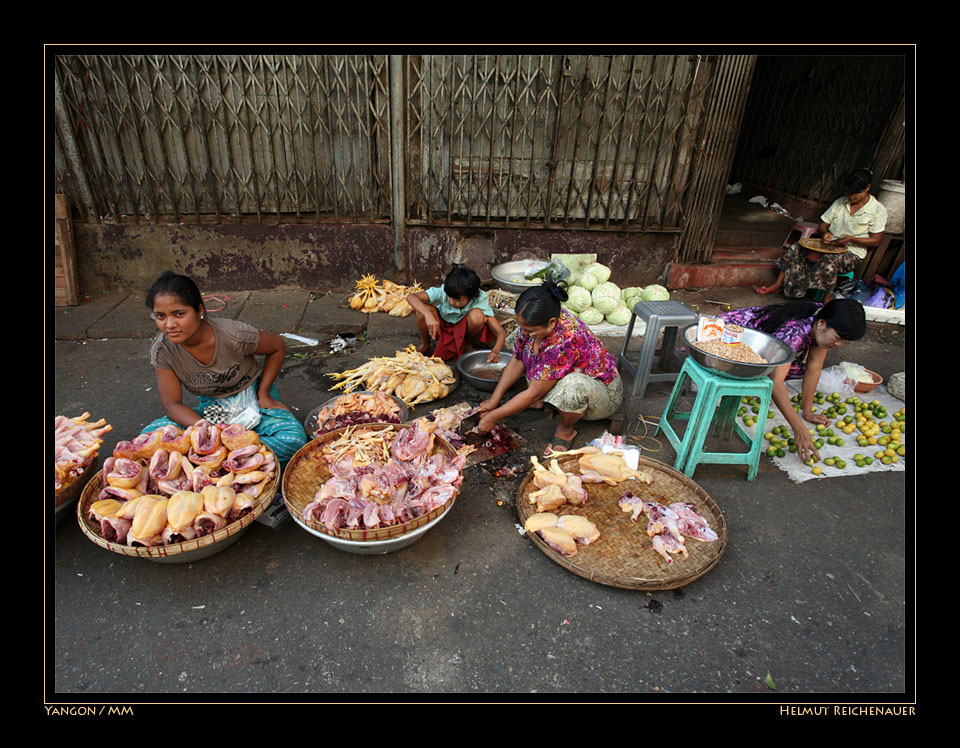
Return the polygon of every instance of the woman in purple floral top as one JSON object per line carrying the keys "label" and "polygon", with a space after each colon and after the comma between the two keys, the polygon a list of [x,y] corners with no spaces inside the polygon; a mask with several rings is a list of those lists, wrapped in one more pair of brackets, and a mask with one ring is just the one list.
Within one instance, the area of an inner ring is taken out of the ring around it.
{"label": "woman in purple floral top", "polygon": [[[569,448],[578,433],[574,427],[580,419],[597,420],[608,418],[620,408],[623,396],[622,384],[614,357],[584,322],[562,310],[560,304],[568,297],[563,287],[549,282],[524,291],[516,303],[518,330],[513,349],[513,358],[505,368],[491,397],[479,406],[485,413],[477,428],[483,433],[490,431],[499,420],[528,408],[541,409],[545,403],[557,409],[560,420],[548,450],[554,447]],[[529,387],[501,405],[502,397],[525,375]]]}
{"label": "woman in purple floral top", "polygon": [[[789,345],[796,355],[792,362],[779,367],[770,375],[774,382],[773,401],[792,428],[799,458],[804,462],[812,455],[819,459],[806,423],[823,424],[830,423],[825,415],[812,412],[812,404],[828,350],[842,346],[846,342],[860,339],[866,332],[865,314],[861,303],[848,299],[836,299],[824,304],[813,302],[800,302],[744,308],[717,315],[727,322],[767,333]],[[802,378],[802,411],[798,414],[793,408],[785,383],[786,379]]]}

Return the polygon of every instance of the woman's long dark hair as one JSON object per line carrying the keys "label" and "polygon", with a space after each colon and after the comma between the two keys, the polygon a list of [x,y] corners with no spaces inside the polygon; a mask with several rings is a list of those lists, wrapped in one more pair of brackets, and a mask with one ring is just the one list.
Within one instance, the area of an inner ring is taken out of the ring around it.
{"label": "woman's long dark hair", "polygon": [[568,299],[565,282],[556,283],[551,281],[546,281],[540,285],[529,288],[520,295],[515,306],[517,316],[522,316],[526,323],[539,327],[547,325],[552,318],[559,318],[561,311],[561,303]]}
{"label": "woman's long dark hair", "polygon": [[850,299],[835,299],[821,306],[815,302],[793,302],[766,306],[765,314],[757,319],[756,328],[769,334],[773,334],[789,321],[813,317],[815,321],[822,319],[828,326],[835,330],[840,337],[847,341],[859,340],[866,333],[866,320],[863,306],[857,301]]}
{"label": "woman's long dark hair", "polygon": [[170,294],[177,296],[181,302],[190,306],[199,313],[203,303],[201,294],[195,282],[187,276],[177,274],[168,269],[156,280],[147,293],[146,306],[152,310],[155,296]]}

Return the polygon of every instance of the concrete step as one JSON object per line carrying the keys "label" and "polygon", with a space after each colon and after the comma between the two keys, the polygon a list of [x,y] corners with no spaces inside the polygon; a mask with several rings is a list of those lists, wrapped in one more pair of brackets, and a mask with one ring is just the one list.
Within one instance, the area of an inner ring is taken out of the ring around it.
{"label": "concrete step", "polygon": [[748,287],[756,285],[768,285],[776,281],[777,273],[772,260],[757,260],[750,262],[716,262],[709,264],[669,263],[665,286],[670,290],[701,288],[730,287]]}
{"label": "concrete step", "polygon": [[778,246],[769,247],[743,248],[720,248],[714,249],[711,258],[711,263],[725,263],[748,264],[752,262],[766,263],[775,260],[783,252],[783,248]]}

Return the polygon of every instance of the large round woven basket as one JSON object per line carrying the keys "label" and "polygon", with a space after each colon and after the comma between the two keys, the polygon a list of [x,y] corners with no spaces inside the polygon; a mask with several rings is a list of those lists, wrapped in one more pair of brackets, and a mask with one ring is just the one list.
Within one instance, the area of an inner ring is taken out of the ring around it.
{"label": "large round woven basket", "polygon": [[[426,514],[409,521],[383,527],[368,529],[338,528],[330,531],[323,523],[303,520],[303,510],[314,498],[319,489],[332,475],[323,454],[324,446],[336,440],[348,429],[343,428],[329,432],[308,443],[293,456],[284,471],[281,488],[287,510],[303,525],[310,528],[320,534],[350,541],[365,542],[388,540],[401,537],[429,523],[450,510],[459,494],[459,487],[449,501]],[[390,440],[407,424],[365,424],[354,428],[358,431],[383,431],[385,439]],[[448,441],[436,434],[431,454],[456,455],[456,451]]]}
{"label": "large round woven basket", "polygon": [[55,527],[59,527],[67,517],[73,514],[73,505],[81,495],[84,488],[97,470],[99,463],[99,455],[94,455],[83,467],[83,471],[72,481],[59,489],[55,489],[55,507],[54,511]]}
{"label": "large round woven basket", "polygon": [[[653,473],[653,482],[648,485],[631,479],[614,486],[605,483],[584,484],[589,496],[588,502],[580,506],[564,505],[554,512],[559,515],[578,514],[592,520],[601,536],[589,545],[579,545],[576,556],[566,557],[548,546],[536,532],[527,535],[548,557],[577,575],[605,585],[627,589],[652,591],[673,589],[689,584],[707,573],[717,564],[725,549],[727,541],[727,528],[722,512],[704,490],[688,477],[666,464],[649,458],[640,457],[638,469]],[[628,489],[645,500],[657,498],[663,503],[692,502],[719,537],[716,541],[706,542],[690,538],[685,542],[689,557],[676,556],[669,566],[653,549],[648,534],[645,514],[635,523],[631,521],[631,514],[621,511],[617,501]],[[517,496],[517,511],[522,525],[536,510],[536,505],[529,502],[529,493],[538,490],[531,470],[520,485]],[[556,458],[565,472],[576,473],[579,454]]]}
{"label": "large round woven basket", "polygon": [[215,554],[232,545],[271,503],[276,495],[280,481],[279,469],[271,481],[265,487],[252,510],[242,517],[211,534],[175,544],[151,547],[135,547],[108,541],[101,535],[99,525],[89,519],[89,508],[96,500],[103,487],[102,470],[92,477],[83,491],[77,510],[78,521],[82,531],[89,539],[101,547],[114,553],[168,563],[189,563]]}

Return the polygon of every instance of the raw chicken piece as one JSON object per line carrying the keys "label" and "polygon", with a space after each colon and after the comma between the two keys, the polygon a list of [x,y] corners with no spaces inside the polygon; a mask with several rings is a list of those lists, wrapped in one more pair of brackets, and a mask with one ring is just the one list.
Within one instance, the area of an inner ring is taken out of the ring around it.
{"label": "raw chicken piece", "polygon": [[209,455],[221,448],[220,432],[219,428],[206,419],[201,419],[194,424],[190,436],[192,449],[198,455]]}
{"label": "raw chicken piece", "polygon": [[201,537],[215,533],[226,525],[226,519],[221,515],[206,511],[198,514],[195,518],[193,528],[197,537]]}
{"label": "raw chicken piece", "polygon": [[235,493],[234,503],[227,518],[232,522],[251,512],[256,507],[257,501],[256,497],[243,491]]}
{"label": "raw chicken piece", "polygon": [[652,483],[652,477],[642,471],[637,471],[630,468],[620,455],[600,453],[598,454],[587,454],[580,457],[579,462],[580,471],[592,471],[600,474],[605,482],[613,485],[632,478],[648,483]]}
{"label": "raw chicken piece", "polygon": [[137,486],[140,482],[143,469],[141,465],[135,461],[124,458],[114,459],[110,470],[105,474],[106,482],[110,485],[115,487],[128,489]]}
{"label": "raw chicken piece", "polygon": [[174,425],[171,424],[161,429],[161,446],[168,451],[174,451],[181,454],[185,454],[191,447],[190,433],[183,431]]}
{"label": "raw chicken piece", "polygon": [[578,543],[585,545],[592,543],[600,537],[600,533],[595,524],[585,517],[578,515],[563,515],[558,520],[557,527],[568,531]]}
{"label": "raw chicken piece", "polygon": [[253,444],[231,451],[221,465],[226,469],[236,473],[244,473],[253,471],[261,467],[265,461],[265,457],[260,451],[260,446],[256,444]]}
{"label": "raw chicken piece", "polygon": [[112,498],[95,501],[89,508],[89,517],[92,522],[100,523],[104,518],[114,516],[124,503]]}
{"label": "raw chicken piece", "polygon": [[573,505],[582,505],[587,502],[588,496],[587,492],[583,487],[581,477],[572,473],[567,475],[566,483],[560,488],[569,503]]}
{"label": "raw chicken piece", "polygon": [[680,554],[688,558],[688,553],[684,544],[669,534],[658,534],[653,537],[651,542],[654,550],[667,560],[668,563],[672,563],[672,559],[669,554]]}
{"label": "raw chicken piece", "polygon": [[149,475],[158,481],[172,481],[176,479],[180,476],[182,469],[182,464],[180,458],[180,453],[173,450],[168,451],[166,448],[158,448],[151,459],[148,468]]}
{"label": "raw chicken piece", "polygon": [[528,494],[530,503],[537,503],[537,512],[551,511],[566,503],[566,499],[559,485],[551,484],[537,491]]}
{"label": "raw chicken piece", "polygon": [[623,512],[632,512],[631,521],[635,523],[638,522],[639,517],[646,509],[646,505],[640,497],[634,495],[631,491],[626,491],[618,501],[618,505]]}
{"label": "raw chicken piece", "polygon": [[542,528],[538,531],[541,537],[548,546],[559,553],[564,556],[573,556],[578,553],[576,541],[569,531],[553,526],[548,526]]}
{"label": "raw chicken piece", "polygon": [[104,517],[100,522],[100,532],[106,541],[121,544],[125,544],[132,522],[131,520],[120,518],[115,515]]}
{"label": "raw chicken piece", "polygon": [[173,531],[178,532],[188,527],[192,530],[192,526],[196,517],[205,507],[204,497],[198,493],[190,491],[179,491],[171,496],[167,504],[167,524]]}
{"label": "raw chicken piece", "polygon": [[675,502],[668,507],[678,515],[679,530],[686,537],[692,537],[707,542],[712,542],[718,539],[718,534],[710,528],[706,519],[695,511],[695,505],[688,502]]}
{"label": "raw chicken piece", "polygon": [[540,512],[531,515],[526,521],[524,525],[524,530],[528,533],[536,532],[546,527],[556,526],[559,518],[556,514],[549,512]]}
{"label": "raw chicken piece", "polygon": [[533,481],[536,486],[541,489],[549,485],[556,485],[560,487],[564,486],[567,481],[567,476],[559,466],[556,460],[553,460],[549,469],[544,467],[535,455],[530,458],[534,468]]}
{"label": "raw chicken piece", "polygon": [[233,488],[229,486],[220,486],[208,485],[203,488],[201,492],[203,500],[203,510],[207,512],[219,515],[222,517],[227,517],[234,504],[235,496],[235,492]]}
{"label": "raw chicken piece", "polygon": [[[130,459],[148,461],[151,459],[154,452],[161,444],[161,429],[156,429],[158,430],[137,436],[131,443],[131,452]],[[120,456],[115,452],[114,456]]]}
{"label": "raw chicken piece", "polygon": [[161,534],[167,523],[167,509],[168,499],[157,496],[142,496],[138,502],[131,527],[128,533],[127,544],[150,546],[162,544]]}
{"label": "raw chicken piece", "polygon": [[678,542],[682,543],[684,539],[679,527],[679,516],[670,508],[656,501],[646,503],[646,511],[649,517],[647,534],[651,537],[666,532],[675,538]]}
{"label": "raw chicken piece", "polygon": [[219,468],[226,458],[228,453],[226,447],[221,446],[214,451],[207,453],[200,453],[192,448],[188,451],[187,456],[191,463],[208,471],[215,470]]}
{"label": "raw chicken piece", "polygon": [[219,437],[228,450],[233,451],[251,445],[260,445],[260,439],[258,435],[255,431],[247,429],[239,424],[231,424],[221,428]]}

